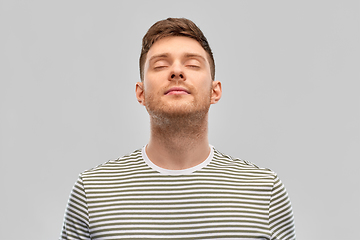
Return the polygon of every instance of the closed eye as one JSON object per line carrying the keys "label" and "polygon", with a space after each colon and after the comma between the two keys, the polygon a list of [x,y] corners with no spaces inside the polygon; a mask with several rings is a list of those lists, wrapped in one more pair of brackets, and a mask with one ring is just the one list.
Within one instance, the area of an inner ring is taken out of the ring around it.
{"label": "closed eye", "polygon": [[165,65],[161,65],[163,66],[155,66],[154,69],[158,70],[168,67]]}
{"label": "closed eye", "polygon": [[158,70],[160,70],[169,66],[169,65],[168,61],[161,59],[157,60],[157,61],[153,63],[153,69]]}
{"label": "closed eye", "polygon": [[201,66],[201,64],[198,59],[194,58],[191,58],[187,60],[185,64],[185,66],[190,68],[199,69]]}
{"label": "closed eye", "polygon": [[192,68],[196,68],[197,69],[201,67],[197,65],[186,65],[186,67]]}

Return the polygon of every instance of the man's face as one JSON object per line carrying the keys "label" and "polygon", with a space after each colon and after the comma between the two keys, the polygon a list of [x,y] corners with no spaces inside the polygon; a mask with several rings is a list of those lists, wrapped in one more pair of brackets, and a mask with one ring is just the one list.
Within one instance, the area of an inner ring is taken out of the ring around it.
{"label": "man's face", "polygon": [[151,116],[160,117],[184,117],[193,114],[207,114],[210,105],[215,103],[221,98],[221,87],[220,83],[216,81],[212,81],[210,67],[207,53],[196,40],[186,37],[167,37],[156,41],[147,54],[144,69],[144,79],[142,83],[137,83],[136,90],[137,97],[140,103],[145,106]]}

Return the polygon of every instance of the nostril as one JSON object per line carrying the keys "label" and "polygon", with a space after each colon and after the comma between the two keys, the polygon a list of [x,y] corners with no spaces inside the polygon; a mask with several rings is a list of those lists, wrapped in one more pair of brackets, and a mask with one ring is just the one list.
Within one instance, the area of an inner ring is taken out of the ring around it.
{"label": "nostril", "polygon": [[184,74],[180,73],[181,74],[172,73],[174,74],[171,74],[170,78],[172,79],[176,79],[174,78],[179,79],[185,79]]}

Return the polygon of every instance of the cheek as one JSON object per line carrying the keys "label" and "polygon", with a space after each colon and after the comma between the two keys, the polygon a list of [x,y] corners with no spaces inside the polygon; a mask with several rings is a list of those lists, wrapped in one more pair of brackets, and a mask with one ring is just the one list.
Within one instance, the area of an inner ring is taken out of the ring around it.
{"label": "cheek", "polygon": [[146,89],[151,90],[157,89],[161,88],[161,87],[164,82],[164,80],[166,76],[164,73],[156,73],[148,72],[145,76],[144,81],[144,85]]}
{"label": "cheek", "polygon": [[212,92],[213,82],[210,78],[207,77],[203,78],[203,82],[202,80],[201,83],[200,88],[202,92],[208,94]]}
{"label": "cheek", "polygon": [[163,91],[164,87],[163,88],[160,84],[153,81],[147,81],[149,82],[145,82],[144,87],[144,93],[145,97],[152,99],[155,97],[160,96]]}
{"label": "cheek", "polygon": [[144,91],[148,92],[152,92],[156,87],[156,83],[151,76],[146,76],[144,80]]}

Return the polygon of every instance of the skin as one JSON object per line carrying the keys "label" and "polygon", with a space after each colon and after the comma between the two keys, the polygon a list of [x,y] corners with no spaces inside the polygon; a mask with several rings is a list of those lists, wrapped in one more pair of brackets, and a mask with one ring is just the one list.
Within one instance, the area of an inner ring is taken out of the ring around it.
{"label": "skin", "polygon": [[150,123],[151,131],[149,143],[146,148],[146,152],[150,160],[158,166],[167,169],[175,170],[186,169],[197,165],[206,160],[210,152],[208,137],[208,111],[211,104],[215,104],[220,100],[222,92],[220,81],[213,81],[211,77],[210,67],[207,53],[195,39],[180,36],[163,38],[154,43],[147,55],[144,68],[144,81],[136,83],[136,96],[140,104],[146,107],[150,117]]}

